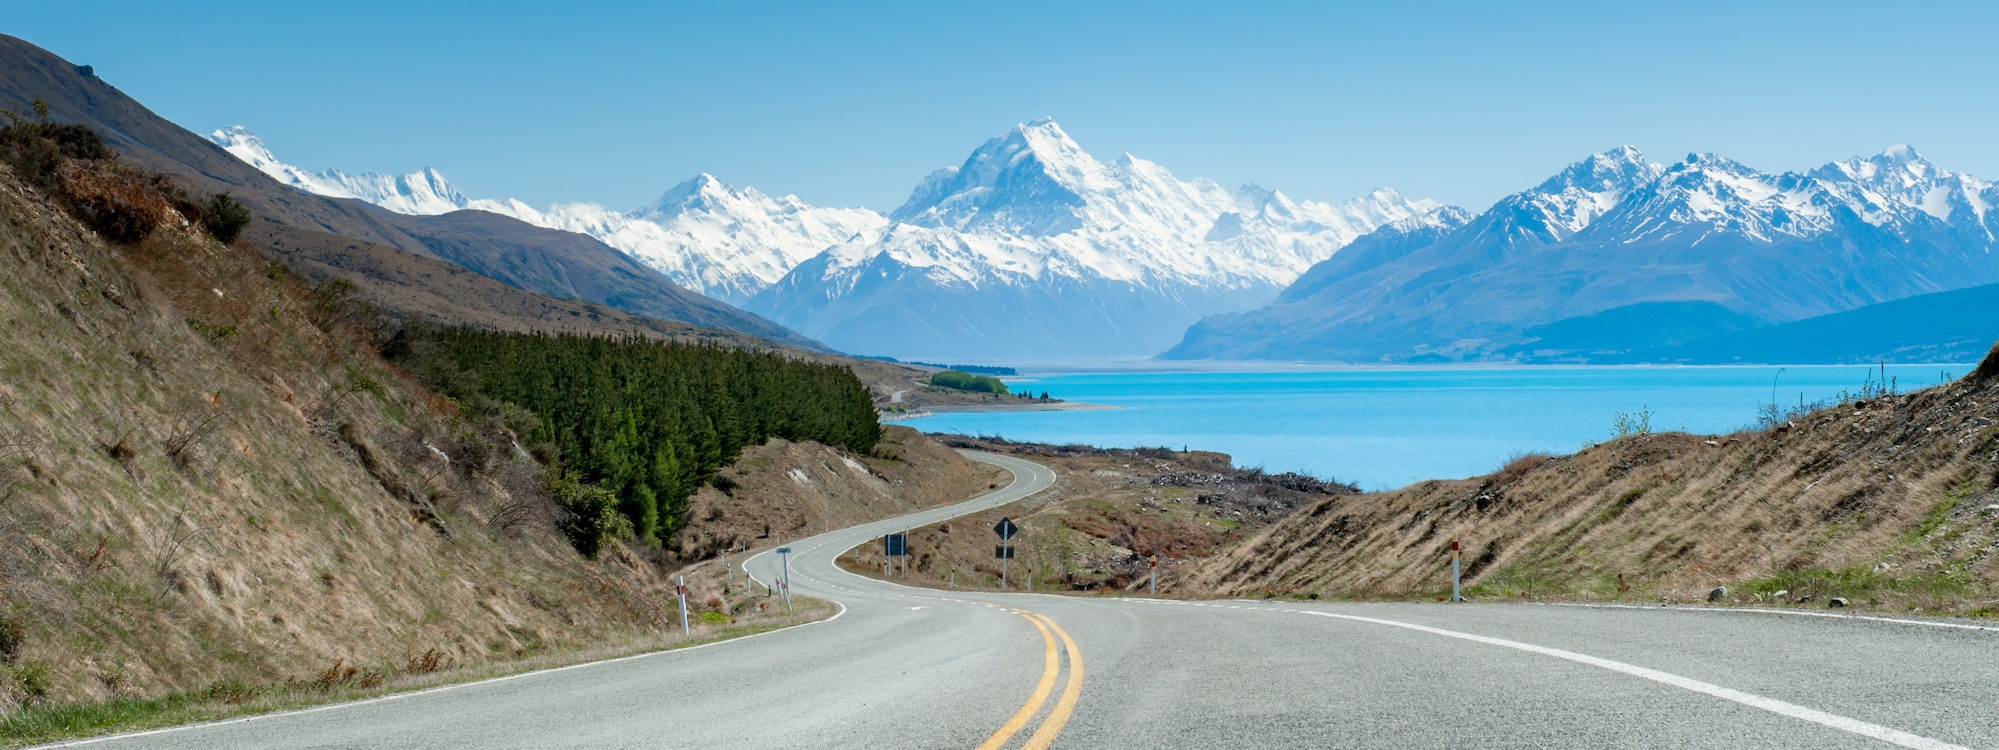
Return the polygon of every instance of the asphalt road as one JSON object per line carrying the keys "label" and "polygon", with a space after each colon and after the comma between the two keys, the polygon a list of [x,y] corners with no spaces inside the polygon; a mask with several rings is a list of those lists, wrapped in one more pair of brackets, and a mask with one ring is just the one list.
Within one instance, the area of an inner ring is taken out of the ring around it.
{"label": "asphalt road", "polygon": [[[1052,484],[1051,471],[1011,457],[974,455],[1015,472],[1013,485],[965,503],[794,542],[790,574],[794,593],[838,601],[844,609],[829,621],[708,646],[365,702],[87,742],[100,747],[195,748],[492,748],[1049,747],[1093,748],[1558,747],[1999,747],[1999,629],[1958,623],[1822,617],[1729,610],[1462,604],[1329,604],[1288,601],[1191,602],[931,591],[855,576],[835,567],[834,556],[880,535],[1021,499]],[[743,563],[761,581],[781,577],[778,556],[765,552]]]}

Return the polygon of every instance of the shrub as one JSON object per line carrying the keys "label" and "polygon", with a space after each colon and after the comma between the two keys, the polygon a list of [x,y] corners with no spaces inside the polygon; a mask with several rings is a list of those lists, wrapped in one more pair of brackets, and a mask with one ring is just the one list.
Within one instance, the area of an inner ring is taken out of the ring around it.
{"label": "shrub", "polygon": [[29,698],[38,700],[47,697],[53,688],[51,671],[47,665],[37,660],[4,669],[7,676],[11,678],[22,694]]}
{"label": "shrub", "polygon": [[550,477],[549,492],[571,515],[561,526],[575,548],[587,558],[596,559],[603,549],[620,538],[632,533],[632,523],[619,511],[617,495],[601,486],[580,482],[572,473],[564,472]]}
{"label": "shrub", "polygon": [[219,193],[211,196],[202,207],[202,223],[211,235],[225,244],[233,243],[252,218],[249,210],[227,193]]}
{"label": "shrub", "polygon": [[97,161],[113,159],[115,155],[96,131],[86,125],[54,122],[51,118],[51,110],[45,101],[37,97],[33,103],[34,115],[31,119],[10,111],[0,110],[8,124],[0,128],[0,157],[11,164],[29,183],[44,187],[53,186],[58,169],[66,159]]}
{"label": "shrub", "polygon": [[1631,413],[1617,412],[1614,417],[1612,428],[1612,438],[1617,438],[1635,435],[1646,435],[1652,432],[1651,418],[1655,414],[1647,407],[1641,407],[1640,411]]}

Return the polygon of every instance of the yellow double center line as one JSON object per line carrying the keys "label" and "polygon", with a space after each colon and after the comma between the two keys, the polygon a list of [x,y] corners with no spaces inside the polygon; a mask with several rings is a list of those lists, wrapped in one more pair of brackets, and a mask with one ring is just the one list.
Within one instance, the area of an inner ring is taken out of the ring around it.
{"label": "yellow double center line", "polygon": [[1022,707],[998,730],[979,746],[978,750],[999,750],[1038,714],[1051,694],[1061,669],[1056,642],[1058,636],[1066,653],[1069,666],[1067,682],[1054,708],[1023,745],[1023,750],[1044,750],[1050,746],[1070,719],[1080,695],[1084,669],[1079,649],[1071,637],[1051,619],[1041,614],[1009,608],[1037,627],[1044,641],[1044,671],[1034,690]]}

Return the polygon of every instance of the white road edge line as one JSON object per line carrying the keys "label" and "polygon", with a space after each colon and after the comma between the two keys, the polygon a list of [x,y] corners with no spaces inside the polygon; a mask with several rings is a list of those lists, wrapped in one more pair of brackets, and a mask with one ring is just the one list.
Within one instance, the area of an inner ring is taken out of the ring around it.
{"label": "white road edge line", "polygon": [[1737,703],[1904,747],[1925,750],[1971,750],[1962,746],[1883,726],[1717,685],[1670,673],[1579,653],[1516,641],[1391,620],[1326,612],[1309,611],[1304,614],[1400,628],[1544,655],[1642,678],[1663,684],[1732,701]]}
{"label": "white road edge line", "polygon": [[1733,607],[1672,607],[1617,604],[1568,603],[1553,603],[1545,606],[1653,611],[1720,613],[1752,613],[1869,621],[1986,632],[1999,632],[1999,626],[1989,626],[1930,620],[1922,620],[1869,615],[1846,614],[1784,609]]}
{"label": "white road edge line", "polygon": [[629,661],[675,655],[710,647],[743,642],[750,639],[837,620],[848,611],[845,605],[835,601],[839,608],[833,616],[757,633],[688,646],[501,676],[466,682],[449,684],[403,693],[398,693],[350,702],[340,702],[305,708],[134,732],[100,736],[44,745],[33,746],[29,749],[74,747],[196,729],[208,728],[357,707],[567,671],[597,667]]}
{"label": "white road edge line", "polygon": [[[790,631],[807,626],[833,622],[846,614],[849,609],[843,602],[828,599],[839,608],[831,617],[744,636],[739,636],[686,647],[675,648],[440,686],[355,701],[333,703],[312,707],[132,732],[105,735],[42,745],[31,746],[31,750],[75,747],[197,729],[210,728],[356,707],[566,671],[600,666],[641,659],[668,656],[710,647],[742,642],[757,637]],[[829,537],[844,536],[885,524],[908,523],[915,519],[888,519],[824,533],[798,541],[820,540],[810,551],[816,551],[838,541]],[[1006,499],[956,515],[944,516],[945,520],[1026,499],[1051,487],[1053,474],[1050,470],[1051,483],[1018,498]],[[1014,482],[964,502],[969,503],[1004,494],[1013,489],[1024,479],[1019,472],[1008,469],[1014,476]],[[745,575],[770,588],[750,570],[751,562],[775,552],[767,550],[738,561]],[[997,466],[1009,458],[1033,468],[1046,468],[1028,461],[1002,456],[1000,461],[980,461]],[[953,506],[944,506],[912,515],[929,515]],[[979,462],[978,457],[966,456]]]}

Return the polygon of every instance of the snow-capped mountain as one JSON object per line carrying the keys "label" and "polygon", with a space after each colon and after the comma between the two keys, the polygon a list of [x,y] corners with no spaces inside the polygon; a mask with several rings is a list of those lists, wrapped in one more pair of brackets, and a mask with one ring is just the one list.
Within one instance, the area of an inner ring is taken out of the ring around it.
{"label": "snow-capped mountain", "polygon": [[1437,204],[1383,190],[1339,205],[1294,200],[1252,185],[1233,193],[1206,179],[1182,181],[1160,166],[1127,154],[1111,164],[1095,160],[1051,120],[1045,119],[1017,126],[980,146],[958,167],[943,169],[922,180],[877,239],[843,244],[798,266],[746,306],[844,350],[959,361],[1056,359],[1150,355],[1174,340],[1185,325],[1207,314],[1259,305],[1313,264],[1375,226],[1428,213]]}
{"label": "snow-capped mountain", "polygon": [[1999,281],[1999,218],[1989,208],[1999,203],[1995,185],[1937,167],[1905,145],[1876,156],[1837,162],[1804,172],[1766,173],[1714,154],[1694,154],[1672,165],[1651,164],[1629,146],[1594,155],[1456,227],[1390,225],[1309,271],[1265,309],[1202,320],[1166,357],[1187,358],[1365,361],[1570,358],[1657,345],[1826,314],[1916,295]]}
{"label": "snow-capped mountain", "polygon": [[511,216],[534,224],[590,235],[641,260],[684,286],[738,306],[779,279],[795,266],[837,244],[873,241],[887,221],[878,213],[864,208],[825,208],[809,205],[791,194],[773,199],[751,187],[735,188],[705,173],[669,189],[656,200],[625,213],[586,203],[560,204],[540,212],[517,201],[472,201],[468,207]]}
{"label": "snow-capped mountain", "polygon": [[589,203],[566,203],[539,210],[515,199],[466,199],[432,168],[397,177],[366,172],[353,176],[334,169],[313,173],[280,161],[247,129],[237,126],[216,131],[210,138],[236,156],[286,184],[315,194],[359,199],[405,214],[439,214],[466,209],[498,213],[543,227],[586,234],[628,254],[687,288],[738,305],[807,259],[836,244],[872,241],[887,221],[866,208],[820,208],[789,195],[772,198],[752,188],[735,188],[706,173],[667,190],[659,199],[625,213]]}
{"label": "snow-capped mountain", "polygon": [[336,170],[309,172],[278,160],[254,133],[240,125],[211,132],[210,139],[233,155],[284,184],[312,193],[334,197],[359,199],[399,213],[414,215],[440,214],[464,208],[468,202],[435,170],[426,168],[414,173],[391,175],[369,172],[349,174]]}

